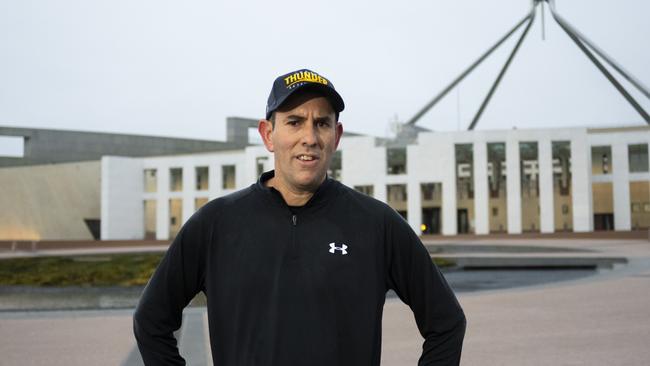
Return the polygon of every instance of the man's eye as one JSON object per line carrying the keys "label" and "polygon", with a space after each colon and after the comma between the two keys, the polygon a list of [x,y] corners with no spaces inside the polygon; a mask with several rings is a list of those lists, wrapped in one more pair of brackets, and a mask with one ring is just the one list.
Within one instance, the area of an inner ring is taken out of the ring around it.
{"label": "man's eye", "polygon": [[329,127],[329,122],[325,121],[319,121],[318,124],[319,127]]}
{"label": "man's eye", "polygon": [[286,124],[288,124],[292,126],[294,126],[298,124],[299,122],[296,120],[290,120],[286,122],[288,123]]}

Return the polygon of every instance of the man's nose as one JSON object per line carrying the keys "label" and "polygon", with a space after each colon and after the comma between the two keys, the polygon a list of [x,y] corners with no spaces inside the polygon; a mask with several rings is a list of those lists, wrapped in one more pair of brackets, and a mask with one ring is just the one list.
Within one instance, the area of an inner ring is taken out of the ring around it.
{"label": "man's nose", "polygon": [[318,141],[317,129],[313,121],[309,121],[311,122],[305,124],[303,133],[302,137],[302,141],[303,145],[312,146],[313,146],[317,145]]}

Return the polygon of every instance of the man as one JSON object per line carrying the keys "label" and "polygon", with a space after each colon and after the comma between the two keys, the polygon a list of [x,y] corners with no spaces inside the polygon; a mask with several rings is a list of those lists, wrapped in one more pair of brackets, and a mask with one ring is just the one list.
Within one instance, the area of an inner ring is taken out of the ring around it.
{"label": "man", "polygon": [[390,207],[328,178],[326,172],[343,132],[337,117],[344,108],[344,102],[329,80],[310,70],[301,70],[277,77],[269,97],[265,119],[260,121],[258,130],[267,149],[274,154],[276,170],[264,173],[256,184],[233,194],[211,201],[190,218],[179,233],[144,291],[134,316],[134,330],[143,359],[147,365],[184,364],[172,333],[180,327],[183,309],[200,290],[206,293],[212,355],[215,365],[328,365],[380,365],[382,313],[386,292],[391,288],[412,309],[419,329],[425,339],[420,365],[455,365],[459,363],[466,319],[455,297],[418,238],[405,221]]}

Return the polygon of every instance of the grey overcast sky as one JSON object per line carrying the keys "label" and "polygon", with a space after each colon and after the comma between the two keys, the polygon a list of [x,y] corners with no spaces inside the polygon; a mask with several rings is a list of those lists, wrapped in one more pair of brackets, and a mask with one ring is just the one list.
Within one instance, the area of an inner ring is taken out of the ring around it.
{"label": "grey overcast sky", "polygon": [[[48,0],[0,0],[0,125],[144,134],[209,139],[224,139],[226,116],[261,118],[274,76],[307,66],[331,79],[344,98],[347,106],[341,117],[345,130],[386,137],[391,120],[406,121],[430,99],[526,14],[532,2],[523,0],[321,1],[274,1]],[[477,129],[540,128],[558,126],[605,126],[644,125],[643,120],[576,47],[551,18],[548,9],[545,15],[546,41],[542,41],[540,14],[479,124]],[[650,84],[650,51],[648,47],[650,2],[638,0],[556,0],[559,13],[646,85]],[[514,43],[514,37],[418,123],[434,130],[466,129]],[[635,90],[628,88],[646,110],[650,111],[650,101]]]}

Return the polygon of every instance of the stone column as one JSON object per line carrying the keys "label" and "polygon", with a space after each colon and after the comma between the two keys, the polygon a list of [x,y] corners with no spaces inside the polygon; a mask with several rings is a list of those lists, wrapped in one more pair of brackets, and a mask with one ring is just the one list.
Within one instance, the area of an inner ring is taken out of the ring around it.
{"label": "stone column", "polygon": [[473,164],[474,168],[473,172],[474,186],[475,234],[489,234],[489,218],[488,213],[489,199],[487,169],[487,145],[485,141],[478,141],[473,144]]}
{"label": "stone column", "polygon": [[540,228],[540,232],[545,233],[550,233],[554,232],[554,207],[553,184],[553,175],[552,148],[551,141],[546,137],[542,137],[538,142],[538,158],[539,182]]}

